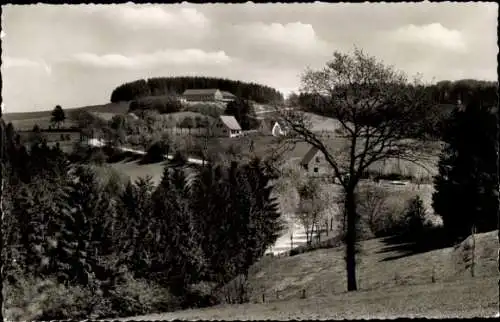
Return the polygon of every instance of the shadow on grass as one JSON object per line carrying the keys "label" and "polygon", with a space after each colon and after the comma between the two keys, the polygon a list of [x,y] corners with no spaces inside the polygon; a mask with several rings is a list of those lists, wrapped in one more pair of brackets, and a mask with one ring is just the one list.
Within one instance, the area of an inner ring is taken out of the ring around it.
{"label": "shadow on grass", "polygon": [[130,152],[122,152],[120,153],[116,153],[109,156],[107,160],[107,163],[130,162],[140,160],[142,157],[142,155],[137,154]]}
{"label": "shadow on grass", "polygon": [[441,228],[433,228],[426,231],[417,238],[412,238],[402,235],[397,235],[384,238],[382,241],[386,246],[376,253],[399,253],[396,255],[388,256],[380,261],[389,261],[411,256],[435,250],[449,247],[452,245],[449,241],[444,230]]}

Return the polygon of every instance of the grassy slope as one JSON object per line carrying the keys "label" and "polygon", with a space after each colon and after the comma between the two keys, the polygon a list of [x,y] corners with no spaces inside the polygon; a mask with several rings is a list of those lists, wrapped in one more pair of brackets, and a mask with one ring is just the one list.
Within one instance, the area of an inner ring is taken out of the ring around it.
{"label": "grassy slope", "polygon": [[[133,318],[133,320],[174,319],[321,319],[392,317],[437,317],[450,316],[459,317],[492,316],[498,312],[498,276],[496,260],[498,241],[497,231],[477,235],[477,255],[476,277],[471,278],[463,259],[465,245],[471,241],[466,239],[458,248],[447,248],[388,261],[383,259],[400,254],[395,250],[381,253],[386,247],[381,239],[363,242],[358,268],[359,292],[345,293],[346,282],[342,247],[334,249],[320,250],[291,257],[279,258],[265,258],[252,269],[251,280],[253,290],[252,303],[241,305],[222,305],[212,308],[174,312]],[[307,299],[298,299],[302,289],[306,289]],[[266,293],[266,304],[256,304],[262,300],[262,292]],[[436,283],[431,282],[432,270],[434,266]],[[281,290],[279,300],[276,300],[276,290]]]}
{"label": "grassy slope", "polygon": [[[2,116],[6,122],[12,122],[15,128],[22,129],[31,130],[34,125],[37,124],[42,128],[47,128],[50,123],[52,109],[47,111],[43,111],[20,113],[7,113]],[[121,102],[117,103],[111,103],[100,105],[87,106],[76,108],[65,109],[67,119],[71,112],[79,110],[86,110],[90,112],[102,113],[108,117],[110,116],[107,114],[125,114],[128,110],[128,102]],[[67,120],[63,126],[69,126],[73,124],[71,121]]]}
{"label": "grassy slope", "polygon": [[149,175],[152,179],[155,185],[159,183],[161,179],[165,164],[165,162],[162,162],[140,165],[137,160],[125,160],[120,162],[110,164],[111,167],[126,175],[133,181],[134,181],[141,177],[145,177]]}

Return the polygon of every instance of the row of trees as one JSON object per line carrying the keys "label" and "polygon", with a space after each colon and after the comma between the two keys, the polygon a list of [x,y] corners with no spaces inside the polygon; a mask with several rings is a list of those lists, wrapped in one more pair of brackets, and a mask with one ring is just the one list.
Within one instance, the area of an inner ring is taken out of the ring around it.
{"label": "row of trees", "polygon": [[[470,101],[475,95],[479,95],[484,103],[489,106],[496,105],[497,99],[496,93],[498,84],[494,82],[471,80],[461,80],[457,81],[442,81],[435,84],[418,84],[423,87],[421,89],[428,98],[428,122],[414,125],[419,126],[429,136],[434,139],[442,139],[445,134],[447,124],[450,122],[451,112],[458,102],[464,103]],[[311,112],[326,116],[330,116],[328,108],[328,98],[322,97],[319,93],[303,92],[299,94],[292,94],[288,100],[290,105],[295,106],[300,106]],[[357,86],[367,86],[366,90],[369,92],[369,85],[358,84]],[[411,86],[411,84],[399,84],[404,87]],[[411,90],[401,88],[401,92]]]}
{"label": "row of trees", "polygon": [[280,92],[270,87],[254,83],[249,83],[220,78],[202,77],[160,77],[158,78],[143,79],[123,84],[114,89],[110,97],[111,102],[126,101],[135,100],[143,97],[168,95],[177,96],[181,94],[187,89],[217,89],[230,92],[236,96],[262,103],[280,102],[284,99]]}

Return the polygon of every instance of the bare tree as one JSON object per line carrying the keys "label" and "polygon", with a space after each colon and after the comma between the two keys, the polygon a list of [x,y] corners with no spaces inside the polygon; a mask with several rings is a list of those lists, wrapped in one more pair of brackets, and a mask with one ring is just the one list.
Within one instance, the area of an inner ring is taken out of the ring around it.
{"label": "bare tree", "polygon": [[[355,252],[356,254],[356,227],[358,219],[356,205],[355,190],[362,176],[374,162],[391,158],[408,160],[412,162],[419,163],[428,150],[427,144],[421,140],[427,115],[426,111],[431,109],[423,85],[416,79],[410,83],[404,73],[397,71],[356,48],[353,54],[333,53],[333,59],[321,70],[307,69],[302,77],[302,92],[313,95],[315,106],[304,107],[302,112],[296,109],[283,111],[277,108],[277,112],[289,129],[288,134],[281,139],[281,145],[293,145],[299,142],[305,142],[321,151],[326,161],[332,167],[332,176],[342,187],[344,194],[344,209],[347,221],[345,237],[346,249],[347,291],[357,290]],[[339,122],[340,130],[333,145],[329,137],[335,136],[333,131],[314,131],[308,115],[304,113],[308,108],[320,114],[334,118]]]}
{"label": "bare tree", "polygon": [[305,230],[307,243],[311,245],[315,228],[318,229],[320,223],[321,215],[325,207],[324,201],[321,197],[320,187],[314,179],[311,178],[298,188],[298,191],[300,198],[299,206],[297,210],[296,215]]}
{"label": "bare tree", "polygon": [[377,226],[378,221],[386,209],[386,205],[388,196],[388,192],[385,190],[372,184],[364,185],[359,187],[358,191],[359,211],[360,217],[364,217],[372,233],[376,234],[380,227]]}

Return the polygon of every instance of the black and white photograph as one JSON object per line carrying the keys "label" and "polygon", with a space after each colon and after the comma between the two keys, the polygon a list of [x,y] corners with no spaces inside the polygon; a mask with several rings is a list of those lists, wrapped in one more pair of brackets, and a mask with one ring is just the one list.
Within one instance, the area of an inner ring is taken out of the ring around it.
{"label": "black and white photograph", "polygon": [[318,2],[298,3],[221,3],[1,4],[1,55],[0,172],[2,316],[7,321],[80,320],[342,320],[359,319],[500,317],[500,224],[498,154],[498,4],[494,2],[458,2],[342,3]]}

